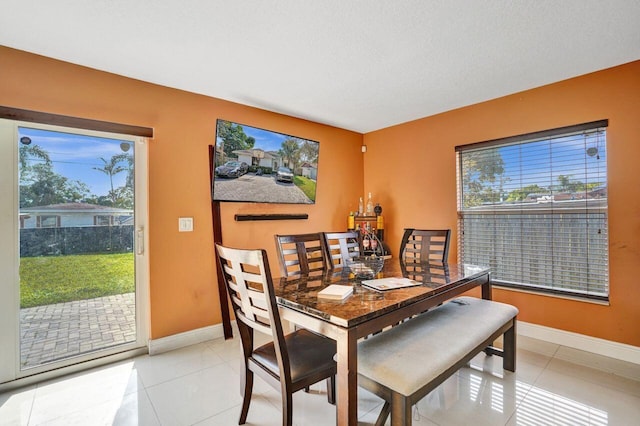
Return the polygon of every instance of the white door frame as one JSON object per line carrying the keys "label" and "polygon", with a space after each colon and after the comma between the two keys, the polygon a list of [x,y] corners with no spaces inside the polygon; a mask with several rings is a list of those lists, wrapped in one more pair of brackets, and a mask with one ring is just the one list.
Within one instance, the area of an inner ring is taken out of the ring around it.
{"label": "white door frame", "polygon": [[[18,223],[17,204],[18,194],[17,171],[17,128],[14,122],[0,118],[0,234],[4,236],[0,240],[0,361],[0,383],[17,378],[16,367],[19,367],[19,309],[15,308],[19,296],[16,283],[19,282],[19,260],[16,254],[18,243]],[[13,309],[7,307],[12,305]]]}

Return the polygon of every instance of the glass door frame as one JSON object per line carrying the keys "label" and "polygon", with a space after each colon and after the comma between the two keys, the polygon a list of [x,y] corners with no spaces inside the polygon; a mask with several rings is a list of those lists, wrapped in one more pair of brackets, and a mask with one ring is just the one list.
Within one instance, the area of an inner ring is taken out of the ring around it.
{"label": "glass door frame", "polygon": [[[37,380],[46,379],[132,356],[139,353],[147,353],[150,324],[149,292],[148,229],[148,139],[144,137],[107,132],[65,127],[54,125],[0,119],[0,193],[0,197],[7,201],[0,208],[0,232],[7,237],[0,244],[1,251],[7,255],[0,256],[0,275],[5,278],[0,283],[0,357],[3,361],[0,365],[0,392],[5,387],[11,387],[12,381],[20,382],[18,386],[28,383],[24,378],[37,376]],[[22,370],[20,364],[20,294],[19,265],[20,259],[19,236],[18,146],[18,127],[24,127],[130,141],[135,145],[134,165],[135,175],[134,191],[135,201],[134,247],[133,254],[135,260],[136,340],[132,342]]]}

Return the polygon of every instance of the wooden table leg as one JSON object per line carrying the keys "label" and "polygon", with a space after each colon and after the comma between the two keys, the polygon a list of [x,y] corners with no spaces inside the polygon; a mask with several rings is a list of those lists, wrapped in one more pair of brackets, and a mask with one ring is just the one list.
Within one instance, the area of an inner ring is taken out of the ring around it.
{"label": "wooden table leg", "polygon": [[492,300],[492,294],[491,279],[490,275],[489,275],[486,282],[481,285],[482,294],[482,298],[486,300]]}
{"label": "wooden table leg", "polygon": [[358,402],[357,389],[358,385],[357,380],[357,340],[355,331],[344,330],[344,332],[337,340],[337,384],[336,388],[337,392],[337,425],[342,426],[357,426],[357,406]]}

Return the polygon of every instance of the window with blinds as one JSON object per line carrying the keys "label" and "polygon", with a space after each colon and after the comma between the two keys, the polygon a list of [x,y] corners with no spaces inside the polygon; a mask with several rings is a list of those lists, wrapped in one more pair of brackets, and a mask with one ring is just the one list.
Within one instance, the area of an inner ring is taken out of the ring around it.
{"label": "window with blinds", "polygon": [[495,284],[607,301],[609,292],[608,267],[608,242],[606,134],[607,120],[589,123],[457,147],[458,174],[459,253],[462,262],[490,266],[492,273],[492,280]]}

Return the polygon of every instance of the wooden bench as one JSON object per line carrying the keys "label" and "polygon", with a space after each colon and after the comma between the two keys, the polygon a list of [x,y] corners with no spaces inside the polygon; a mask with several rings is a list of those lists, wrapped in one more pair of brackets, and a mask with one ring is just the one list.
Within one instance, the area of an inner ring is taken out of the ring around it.
{"label": "wooden bench", "polygon": [[[503,356],[503,369],[515,372],[516,356],[516,324],[517,308],[507,304],[470,297],[459,297],[379,334],[372,336],[358,343],[358,363],[359,385],[384,399],[385,403],[375,425],[383,425],[390,413],[392,426],[411,425],[411,407],[424,397],[483,350],[489,355]],[[504,334],[502,351],[489,345]]]}

